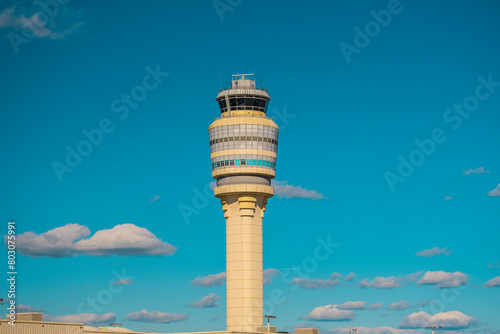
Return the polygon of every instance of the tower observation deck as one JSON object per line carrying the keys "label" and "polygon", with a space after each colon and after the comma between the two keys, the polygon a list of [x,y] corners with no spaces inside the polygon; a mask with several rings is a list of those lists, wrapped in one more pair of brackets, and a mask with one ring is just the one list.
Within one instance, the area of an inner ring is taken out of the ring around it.
{"label": "tower observation deck", "polygon": [[227,331],[257,332],[257,327],[263,326],[263,266],[262,243],[262,222],[268,198],[274,196],[271,181],[275,175],[279,127],[266,115],[270,97],[266,90],[257,88],[252,74],[240,74],[232,76],[231,87],[220,90],[216,100],[219,104],[221,115],[209,127],[209,135],[213,178],[218,182],[214,192],[215,196],[220,199],[226,220]]}

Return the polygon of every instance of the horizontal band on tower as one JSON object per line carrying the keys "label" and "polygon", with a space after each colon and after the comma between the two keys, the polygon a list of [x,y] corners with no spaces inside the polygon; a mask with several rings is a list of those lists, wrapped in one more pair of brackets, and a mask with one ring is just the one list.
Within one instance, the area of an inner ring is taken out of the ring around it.
{"label": "horizontal band on tower", "polygon": [[254,166],[248,167],[250,166],[241,167],[241,165],[236,167],[231,167],[219,168],[212,171],[212,176],[217,179],[222,176],[235,175],[261,175],[270,178],[275,178],[275,173],[274,169],[260,166]]}
{"label": "horizontal band on tower", "polygon": [[268,186],[256,184],[238,184],[234,185],[229,185],[219,186],[214,189],[214,194],[216,197],[220,195],[236,194],[241,193],[249,193],[262,194],[268,197],[272,197],[274,194],[274,189],[272,186]]}
{"label": "horizontal band on tower", "polygon": [[271,118],[265,117],[251,117],[240,116],[236,117],[229,117],[221,118],[216,120],[209,126],[209,130],[215,127],[220,126],[226,125],[243,124],[250,124],[265,125],[273,127],[279,130],[279,128]]}
{"label": "horizontal band on tower", "polygon": [[231,149],[227,150],[221,150],[211,153],[211,159],[221,156],[228,155],[259,155],[268,156],[276,158],[277,157],[277,153],[272,151],[267,150],[255,149]]}

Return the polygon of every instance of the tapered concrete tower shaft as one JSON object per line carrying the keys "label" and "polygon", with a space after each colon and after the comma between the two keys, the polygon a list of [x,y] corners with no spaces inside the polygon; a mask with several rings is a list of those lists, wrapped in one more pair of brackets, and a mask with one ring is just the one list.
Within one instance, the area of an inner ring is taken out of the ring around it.
{"label": "tapered concrete tower shaft", "polygon": [[217,181],[217,186],[214,190],[215,196],[220,199],[226,220],[226,262],[227,284],[227,331],[241,331],[256,332],[258,327],[263,325],[263,265],[262,242],[262,220],[266,209],[267,199],[273,196],[271,181],[275,174],[278,132],[278,127],[266,114],[270,98],[266,91],[255,87],[255,81],[246,75],[235,75],[231,87],[220,91],[217,97],[222,115],[210,125],[209,130],[213,176]]}

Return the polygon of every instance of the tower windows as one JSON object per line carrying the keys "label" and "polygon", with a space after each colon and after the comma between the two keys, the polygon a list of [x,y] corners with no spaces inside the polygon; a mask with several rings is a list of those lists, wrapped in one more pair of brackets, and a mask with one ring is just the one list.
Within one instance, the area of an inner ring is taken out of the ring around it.
{"label": "tower windows", "polygon": [[277,144],[278,130],[275,128],[270,126],[253,124],[233,124],[231,125],[225,125],[212,128],[209,130],[210,146],[211,152],[215,152],[227,149],[261,149],[277,152]]}
{"label": "tower windows", "polygon": [[276,159],[272,157],[260,155],[229,155],[212,159],[212,169],[222,168],[229,167],[245,167],[252,166],[263,168],[268,168],[275,169],[276,165]]}
{"label": "tower windows", "polygon": [[229,106],[226,105],[226,96],[220,96],[217,100],[222,114],[230,110],[255,110],[263,112],[267,112],[268,98],[263,96],[247,95],[234,95],[229,97]]}

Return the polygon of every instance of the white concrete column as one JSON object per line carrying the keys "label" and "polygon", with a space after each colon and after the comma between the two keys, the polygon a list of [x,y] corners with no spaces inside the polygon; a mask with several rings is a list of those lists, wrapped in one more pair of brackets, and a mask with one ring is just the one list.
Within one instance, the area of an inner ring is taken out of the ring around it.
{"label": "white concrete column", "polygon": [[227,331],[250,331],[255,332],[258,326],[262,326],[263,322],[263,266],[262,243],[262,220],[269,195],[263,194],[253,194],[244,193],[240,194],[230,194],[220,197],[226,220],[226,262],[227,284]]}

